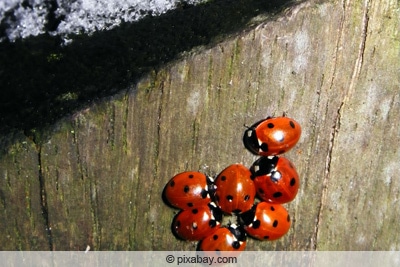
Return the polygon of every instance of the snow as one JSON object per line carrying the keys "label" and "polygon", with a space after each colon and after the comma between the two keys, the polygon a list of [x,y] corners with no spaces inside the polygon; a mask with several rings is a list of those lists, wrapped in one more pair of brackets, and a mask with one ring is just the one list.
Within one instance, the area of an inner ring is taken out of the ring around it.
{"label": "snow", "polygon": [[[18,1],[12,0],[6,0],[0,4],[0,14],[2,23],[3,25],[3,18],[7,24],[12,27],[6,29],[6,34],[10,40],[14,40],[21,37],[23,38],[32,35],[37,35],[43,33],[43,26],[45,22],[46,11],[42,7],[39,1],[29,1],[31,6],[30,8],[24,8],[19,5]],[[6,13],[13,9],[14,11],[12,12],[13,16],[10,18],[4,17]]]}
{"label": "snow", "polygon": [[[61,20],[56,30],[48,33],[54,35],[60,35],[67,39],[68,34],[75,33],[84,33],[89,34],[99,30],[106,30],[111,29],[119,25],[123,22],[131,22],[140,19],[151,11],[153,15],[158,15],[176,7],[179,3],[197,4],[208,0],[100,0],[57,0],[58,7],[55,11],[55,17]],[[0,26],[5,28],[5,32],[0,34],[0,41],[8,40],[13,41],[17,39],[42,34],[46,32],[47,17],[50,11],[50,1],[40,0],[0,0]]]}

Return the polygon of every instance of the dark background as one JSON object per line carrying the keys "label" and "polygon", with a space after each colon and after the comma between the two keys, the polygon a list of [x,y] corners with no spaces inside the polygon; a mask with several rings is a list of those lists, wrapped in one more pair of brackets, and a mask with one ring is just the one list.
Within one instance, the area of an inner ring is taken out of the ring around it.
{"label": "dark background", "polygon": [[[231,0],[227,1],[212,1],[194,6],[183,4],[176,9],[156,17],[149,14],[138,22],[123,24],[113,30],[98,32],[91,35],[81,35],[71,36],[73,43],[63,47],[61,37],[53,37],[47,34],[14,41],[0,43],[0,134],[5,134],[11,131],[22,131],[28,136],[44,127],[52,124],[58,119],[102,98],[113,95],[127,88],[145,73],[178,58],[183,52],[188,51],[197,46],[207,45],[239,31],[249,24],[250,20],[259,15],[272,16],[294,2],[289,0]],[[55,6],[50,0],[47,30],[55,30],[60,21],[54,17]],[[3,21],[0,26],[0,32],[3,36],[6,26]]]}

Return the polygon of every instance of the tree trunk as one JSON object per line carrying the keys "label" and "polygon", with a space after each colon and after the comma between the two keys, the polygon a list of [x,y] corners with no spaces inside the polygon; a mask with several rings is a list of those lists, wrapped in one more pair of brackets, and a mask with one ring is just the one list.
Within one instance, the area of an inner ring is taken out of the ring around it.
{"label": "tree trunk", "polygon": [[285,112],[302,125],[302,136],[297,146],[285,155],[295,164],[301,180],[301,187],[295,200],[287,205],[292,221],[290,232],[280,240],[269,243],[248,239],[247,250],[400,250],[400,181],[398,176],[400,163],[400,123],[399,74],[400,67],[399,6],[397,0],[357,1],[309,1],[288,9],[278,17],[264,21],[209,48],[202,48],[145,76],[125,93],[119,93],[59,121],[46,130],[46,138],[40,142],[21,133],[5,136],[2,140],[14,140],[0,157],[0,211],[0,249],[5,250],[84,250],[89,245],[92,250],[194,250],[197,243],[175,240],[169,225],[177,211],[165,205],[161,197],[164,186],[171,177],[186,170],[201,170],[213,176],[229,165],[239,162],[249,167],[256,158],[245,149],[242,142],[244,127],[270,115],[278,116]]}

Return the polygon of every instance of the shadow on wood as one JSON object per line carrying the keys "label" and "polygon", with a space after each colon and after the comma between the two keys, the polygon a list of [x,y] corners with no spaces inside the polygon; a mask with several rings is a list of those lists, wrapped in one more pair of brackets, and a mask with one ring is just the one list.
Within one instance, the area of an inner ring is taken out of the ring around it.
{"label": "shadow on wood", "polygon": [[207,45],[246,27],[250,20],[258,15],[274,14],[293,1],[269,1],[251,0],[249,1],[213,1],[195,6],[185,5],[156,17],[149,15],[140,21],[132,23],[123,23],[120,27],[107,31],[97,32],[92,35],[74,36],[72,44],[66,47],[60,47],[60,37],[52,37],[48,35],[33,37],[11,43],[0,43],[0,56],[2,64],[0,71],[0,85],[2,89],[0,93],[0,133],[6,133],[14,128],[28,131],[52,124],[62,117],[86,106],[91,102],[124,90],[141,76],[177,58],[182,53],[198,46]]}

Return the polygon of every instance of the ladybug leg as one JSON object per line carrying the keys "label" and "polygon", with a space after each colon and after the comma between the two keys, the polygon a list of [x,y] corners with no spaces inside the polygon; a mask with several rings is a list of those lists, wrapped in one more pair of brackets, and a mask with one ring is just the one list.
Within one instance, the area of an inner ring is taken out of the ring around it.
{"label": "ladybug leg", "polygon": [[243,126],[248,130],[254,130],[254,127],[250,126],[249,126],[244,123]]}

